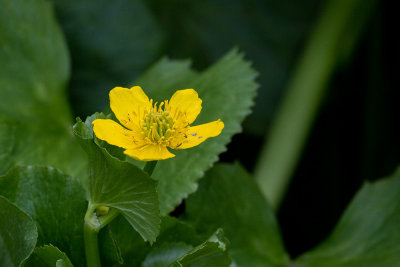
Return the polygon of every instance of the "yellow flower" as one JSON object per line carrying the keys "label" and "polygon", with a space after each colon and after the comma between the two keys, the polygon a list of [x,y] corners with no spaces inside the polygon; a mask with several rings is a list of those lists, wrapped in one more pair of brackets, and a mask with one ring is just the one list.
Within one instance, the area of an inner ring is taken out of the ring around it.
{"label": "yellow flower", "polygon": [[143,161],[161,160],[176,156],[169,152],[167,147],[174,149],[184,149],[196,146],[203,142],[208,138],[218,136],[224,127],[224,123],[220,120],[192,127],[190,125],[200,113],[202,101],[195,90],[191,89],[180,90],[176,91],[169,101],[165,100],[158,105],[148,98],[139,85],[128,89],[129,88],[116,87],[110,91],[110,106],[113,112],[119,121],[123,126],[112,120],[108,119],[96,119],[93,123],[93,129],[95,134],[99,139],[107,141],[109,144],[121,147],[125,149],[124,153],[133,158]]}

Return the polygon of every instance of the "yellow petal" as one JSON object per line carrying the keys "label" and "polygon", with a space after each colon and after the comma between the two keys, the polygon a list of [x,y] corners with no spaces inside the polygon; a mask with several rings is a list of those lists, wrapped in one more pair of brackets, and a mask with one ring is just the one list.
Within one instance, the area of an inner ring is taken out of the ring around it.
{"label": "yellow petal", "polygon": [[118,146],[127,149],[137,147],[139,138],[136,137],[133,132],[124,128],[116,122],[112,120],[108,119],[97,119],[92,122],[93,126],[93,130],[97,138],[103,140],[112,145]]}
{"label": "yellow petal", "polygon": [[180,149],[184,149],[193,147],[198,145],[203,142],[210,137],[214,137],[219,135],[224,127],[224,123],[220,120],[217,120],[212,122],[192,127],[191,126],[186,134],[187,136],[185,140],[181,143],[171,148]]}
{"label": "yellow petal", "polygon": [[145,145],[137,148],[125,150],[124,153],[129,156],[135,159],[143,161],[161,160],[171,158],[175,156],[174,154],[170,153],[166,147],[162,145],[156,144],[147,144]]}
{"label": "yellow petal", "polygon": [[197,92],[192,89],[187,89],[181,90],[176,91],[169,101],[170,113],[172,117],[176,120],[180,120],[182,115],[186,117],[188,123],[191,124],[197,117],[200,112],[202,107],[201,108],[202,100],[198,96]]}
{"label": "yellow petal", "polygon": [[120,87],[116,87],[110,91],[109,95],[110,99],[110,106],[113,112],[119,121],[126,127],[132,130],[139,131],[141,130],[140,124],[143,117],[144,110],[148,111],[152,107],[148,97],[139,86],[135,86],[130,89]]}

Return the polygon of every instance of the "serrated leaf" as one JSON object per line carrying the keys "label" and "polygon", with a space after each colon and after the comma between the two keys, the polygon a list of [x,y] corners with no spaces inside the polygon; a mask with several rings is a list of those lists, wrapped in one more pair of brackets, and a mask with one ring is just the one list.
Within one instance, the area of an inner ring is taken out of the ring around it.
{"label": "serrated leaf", "polygon": [[69,74],[69,62],[67,49],[61,32],[57,25],[52,8],[51,2],[42,0],[32,1],[15,0],[15,1],[0,0],[0,62],[4,62],[0,66],[0,132],[7,132],[8,136],[7,155],[3,150],[0,159],[0,174],[4,174],[7,169],[13,164],[42,164],[55,166],[70,174],[82,176],[86,161],[83,152],[72,136],[70,128],[71,120],[65,89]]}
{"label": "serrated leaf", "polygon": [[400,233],[399,229],[400,221],[400,168],[391,178],[387,178],[373,183],[366,183],[353,199],[330,236],[319,246],[311,251],[304,254],[295,262],[302,266],[347,266],[351,267],[380,266],[398,266],[400,261]]}
{"label": "serrated leaf", "polygon": [[243,59],[243,55],[233,50],[214,65],[200,74],[190,71],[188,62],[171,62],[164,59],[143,76],[137,83],[142,86],[145,92],[156,101],[160,100],[169,99],[176,90],[188,88],[193,88],[199,93],[199,97],[203,100],[202,110],[199,116],[192,125],[196,125],[213,121],[219,118],[224,122],[225,127],[219,136],[208,140],[197,147],[185,150],[174,150],[175,158],[170,159],[159,162],[152,176],[159,180],[158,189],[162,215],[169,213],[185,198],[196,190],[198,180],[203,176],[205,171],[213,165],[218,159],[218,155],[224,151],[232,136],[241,131],[240,123],[250,112],[256,92],[257,85],[254,80],[257,73],[250,67],[250,63]]}
{"label": "serrated leaf", "polygon": [[89,205],[94,207],[103,206],[114,208],[120,212],[128,221],[135,230],[147,241],[154,242],[159,232],[160,226],[159,203],[156,188],[157,182],[151,179],[147,174],[134,165],[120,160],[110,155],[105,148],[100,147],[95,141],[91,123],[98,118],[105,118],[104,115],[96,113],[86,119],[85,123],[79,120],[74,127],[74,133],[87,153],[89,158],[89,176],[88,181]]}
{"label": "serrated leaf", "polygon": [[35,246],[37,239],[37,229],[34,221],[28,215],[2,196],[0,196],[0,266],[5,266],[9,267],[18,266],[31,254]]}
{"label": "serrated leaf", "polygon": [[83,220],[87,205],[85,190],[81,186],[76,179],[70,177],[51,167],[26,166],[28,167],[16,167],[11,170],[4,176],[0,177],[0,194],[5,196],[22,210],[31,216],[36,221],[38,228],[38,245],[53,244],[68,254],[76,266],[83,266],[82,259],[84,258],[83,237]]}
{"label": "serrated leaf", "polygon": [[194,248],[183,256],[168,266],[175,267],[185,267],[194,266],[198,267],[205,266],[203,267],[212,266],[217,266],[221,267],[226,266],[230,266],[231,260],[227,252],[228,240],[224,237],[222,229],[218,229],[207,241]]}
{"label": "serrated leaf", "polygon": [[104,110],[107,104],[108,91],[116,85],[123,86],[134,79],[151,63],[158,57],[161,52],[159,48],[163,41],[163,35],[153,17],[142,0],[121,0],[117,1],[97,0],[76,1],[72,0],[55,0],[55,6],[58,17],[65,33],[70,50],[73,66],[70,85],[70,92],[74,111],[80,116],[84,117],[97,111]]}
{"label": "serrated leaf", "polygon": [[229,251],[230,256],[237,266],[279,266],[288,264],[288,257],[285,252],[279,231],[278,225],[274,214],[253,179],[240,165],[218,164],[209,171],[201,181],[197,192],[188,198],[186,202],[186,211],[185,218],[194,224],[200,233],[208,235],[217,227],[222,227],[231,244]]}
{"label": "serrated leaf", "polygon": [[23,266],[30,267],[73,267],[73,266],[66,254],[62,252],[56,247],[52,245],[47,245],[42,247],[36,247],[33,253],[29,258],[24,264]]}

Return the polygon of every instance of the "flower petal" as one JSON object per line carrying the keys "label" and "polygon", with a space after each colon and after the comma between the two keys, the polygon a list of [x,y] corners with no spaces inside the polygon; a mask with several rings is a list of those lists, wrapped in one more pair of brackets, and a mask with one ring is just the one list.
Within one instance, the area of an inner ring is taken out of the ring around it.
{"label": "flower petal", "polygon": [[138,146],[138,140],[141,140],[136,136],[135,136],[134,132],[126,129],[116,122],[112,120],[108,119],[97,119],[92,122],[93,126],[93,130],[97,138],[103,140],[112,145],[118,146],[127,149],[133,148]]}
{"label": "flower petal", "polygon": [[184,115],[190,125],[197,117],[200,112],[202,107],[201,108],[202,100],[198,96],[197,92],[192,89],[186,89],[184,90],[179,90],[174,93],[169,102],[170,113],[172,117],[176,120],[180,120],[182,115]]}
{"label": "flower petal", "polygon": [[180,149],[184,149],[193,147],[198,145],[203,142],[210,137],[214,137],[219,135],[224,127],[224,123],[220,120],[217,120],[212,122],[192,127],[191,126],[186,134],[187,135],[186,139],[180,144],[175,145],[177,146],[171,148]]}
{"label": "flower petal", "polygon": [[125,150],[124,153],[129,156],[135,159],[143,161],[161,160],[171,158],[175,156],[174,154],[170,153],[166,147],[162,145],[156,144],[147,144],[140,147],[132,149]]}
{"label": "flower petal", "polygon": [[119,121],[126,127],[132,130],[139,131],[141,130],[140,123],[143,118],[143,114],[145,110],[150,110],[151,104],[147,96],[139,86],[135,86],[130,89],[121,87],[116,87],[110,91],[109,95],[110,99],[110,106],[113,112]]}

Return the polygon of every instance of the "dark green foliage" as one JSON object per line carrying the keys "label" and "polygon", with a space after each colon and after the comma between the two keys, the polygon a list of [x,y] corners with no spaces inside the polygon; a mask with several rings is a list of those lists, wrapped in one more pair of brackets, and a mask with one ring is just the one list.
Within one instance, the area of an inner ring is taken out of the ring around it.
{"label": "dark green foliage", "polygon": [[64,31],[68,42],[72,59],[72,72],[70,86],[70,92],[73,108],[76,114],[84,117],[98,111],[104,110],[108,105],[107,97],[109,90],[116,86],[126,86],[134,79],[161,54],[160,46],[163,41],[163,34],[145,4],[140,0],[122,0],[116,1],[100,0],[54,0],[57,16]]}
{"label": "dark green foliage", "polygon": [[6,170],[14,164],[33,164],[50,165],[61,169],[67,173],[80,177],[85,176],[86,166],[86,160],[83,152],[72,136],[70,129],[72,122],[65,92],[65,87],[69,77],[69,62],[67,49],[63,37],[55,19],[50,1],[31,1],[27,2],[19,0],[13,1],[0,0],[0,21],[0,79],[0,145],[5,144],[5,149],[0,151],[0,174],[4,174]]}
{"label": "dark green foliage", "polygon": [[57,247],[67,254],[76,266],[83,266],[82,261],[84,257],[83,240],[83,232],[82,227],[87,203],[84,189],[81,186],[78,181],[62,173],[58,170],[51,167],[45,167],[30,166],[26,167],[15,167],[3,177],[0,177],[0,194],[5,196],[22,210],[28,214],[36,221],[38,230],[38,246],[51,244]]}
{"label": "dark green foliage", "polygon": [[188,221],[192,222],[199,231],[205,235],[212,233],[216,227],[222,227],[231,244],[229,253],[237,266],[280,266],[288,263],[288,257],[284,249],[275,217],[271,209],[252,178],[243,168],[238,165],[219,164],[212,168],[201,181],[197,192],[190,197],[186,202],[187,209],[185,217]]}
{"label": "dark green foliage", "polygon": [[33,220],[25,213],[2,196],[0,196],[0,266],[5,266],[10,267],[19,266],[23,260],[27,258],[32,252],[35,246],[37,238],[37,229]]}
{"label": "dark green foliage", "polygon": [[306,253],[297,260],[302,266],[358,266],[362,267],[367,266],[398,266],[400,261],[400,233],[399,229],[400,221],[400,169],[393,176],[373,183],[366,183],[363,187],[356,195],[348,207],[332,233],[322,244],[312,251]]}

